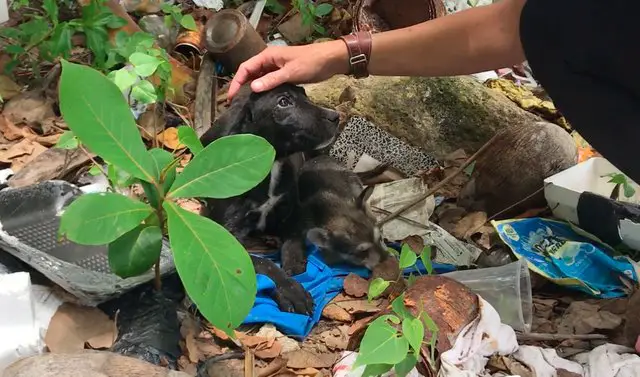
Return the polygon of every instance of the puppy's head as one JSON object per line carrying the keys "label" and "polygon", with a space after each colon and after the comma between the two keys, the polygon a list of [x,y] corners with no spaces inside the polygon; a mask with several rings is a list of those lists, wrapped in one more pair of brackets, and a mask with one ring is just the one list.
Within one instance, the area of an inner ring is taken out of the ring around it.
{"label": "puppy's head", "polygon": [[389,255],[380,230],[376,224],[375,219],[366,207],[364,200],[367,190],[357,199],[356,207],[346,208],[337,216],[333,218],[323,227],[312,228],[307,233],[307,239],[320,248],[326,263],[330,264],[341,263],[347,263],[372,269],[386,260]]}
{"label": "puppy's head", "polygon": [[240,92],[235,96],[229,109],[217,119],[210,131],[206,133],[201,139],[205,146],[216,137],[241,133],[249,133],[263,137],[272,144],[278,157],[282,157],[301,152],[311,151],[324,148],[334,140],[338,130],[339,114],[335,111],[321,107],[311,102],[306,95],[303,88],[289,84],[283,84],[271,90],[260,93],[253,93],[248,85],[243,86]]}

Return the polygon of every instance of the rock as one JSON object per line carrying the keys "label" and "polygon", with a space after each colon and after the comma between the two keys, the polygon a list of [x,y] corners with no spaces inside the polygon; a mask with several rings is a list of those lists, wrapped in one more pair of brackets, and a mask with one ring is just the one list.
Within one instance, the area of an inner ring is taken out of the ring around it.
{"label": "rock", "polygon": [[309,38],[313,32],[312,25],[303,23],[302,17],[300,13],[297,13],[292,17],[278,26],[278,31],[289,41],[294,44],[302,42]]}
{"label": "rock", "polygon": [[471,179],[461,191],[457,204],[471,211],[485,211],[490,217],[521,201],[539,190],[535,195],[502,214],[497,218],[508,218],[519,214],[529,209],[545,207],[546,202],[542,188],[544,179],[576,164],[578,155],[577,147],[570,134],[555,124],[544,122],[536,122],[508,128],[502,131],[489,149],[477,159]]}
{"label": "rock", "polygon": [[306,92],[312,100],[324,106],[334,108],[339,105],[339,97],[347,87],[351,87],[355,96],[355,103],[348,108],[349,115],[358,115],[367,119],[377,126],[395,136],[440,158],[460,148],[470,151],[476,151],[499,130],[519,124],[530,124],[542,119],[521,109],[503,95],[487,88],[473,78],[467,77],[432,78],[408,77],[382,77],[374,76],[359,80],[343,76],[336,76],[324,82],[305,85]]}
{"label": "rock", "polygon": [[81,352],[69,354],[57,354],[49,353],[25,358],[17,361],[8,366],[2,373],[2,377],[73,377],[77,376],[88,377],[190,377],[185,373],[166,369],[138,359],[108,352],[85,350]]}

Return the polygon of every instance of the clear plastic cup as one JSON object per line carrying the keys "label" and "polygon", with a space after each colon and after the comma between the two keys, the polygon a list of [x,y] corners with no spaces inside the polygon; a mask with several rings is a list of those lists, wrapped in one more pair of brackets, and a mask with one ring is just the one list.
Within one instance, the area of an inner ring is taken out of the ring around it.
{"label": "clear plastic cup", "polygon": [[503,323],[511,326],[514,330],[522,332],[529,332],[531,328],[533,313],[532,295],[530,275],[526,260],[522,259],[499,267],[485,268],[481,269],[449,272],[443,275],[464,284],[494,307],[499,314]]}

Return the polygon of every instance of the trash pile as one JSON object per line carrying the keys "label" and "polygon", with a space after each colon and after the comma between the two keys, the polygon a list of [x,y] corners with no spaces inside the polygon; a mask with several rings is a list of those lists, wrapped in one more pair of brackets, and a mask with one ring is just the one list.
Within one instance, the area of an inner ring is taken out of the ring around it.
{"label": "trash pile", "polygon": [[[366,201],[392,257],[372,269],[326,263],[317,245],[307,244],[307,269],[293,278],[309,293],[316,307],[310,315],[282,312],[274,298],[275,282],[257,274],[256,297],[248,314],[231,332],[206,320],[204,305],[189,290],[193,281],[201,283],[204,294],[227,289],[203,280],[186,280],[164,229],[154,238],[148,228],[162,228],[163,221],[131,232],[130,247],[143,256],[145,241],[158,247],[155,259],[139,272],[133,262],[113,259],[112,243],[81,244],[62,238],[62,218],[72,202],[93,193],[156,201],[148,188],[79,140],[63,115],[63,66],[70,64],[99,70],[120,89],[144,145],[171,154],[162,176],[186,172],[199,153],[197,141],[228,108],[226,91],[231,76],[242,62],[270,45],[294,45],[332,39],[355,30],[382,31],[401,28],[492,1],[408,1],[401,4],[387,0],[127,1],[0,1],[0,269],[0,347],[0,376],[69,376],[73,375],[142,376],[271,376],[606,377],[640,377],[640,187],[590,147],[557,110],[526,64],[473,75],[471,86],[522,118],[520,123],[493,131],[478,149],[456,148],[443,155],[420,145],[392,120],[420,118],[398,108],[399,116],[384,114],[363,99],[368,89],[337,80],[338,96],[320,86],[308,86],[310,99],[329,103],[341,114],[341,132],[327,153],[355,172],[369,191]],[[262,239],[245,250],[279,263],[278,242]],[[175,213],[202,214],[201,200],[177,197]],[[482,134],[449,136],[467,147]],[[439,94],[452,103],[449,93],[419,94],[435,104]],[[430,131],[416,120],[415,133]]]}

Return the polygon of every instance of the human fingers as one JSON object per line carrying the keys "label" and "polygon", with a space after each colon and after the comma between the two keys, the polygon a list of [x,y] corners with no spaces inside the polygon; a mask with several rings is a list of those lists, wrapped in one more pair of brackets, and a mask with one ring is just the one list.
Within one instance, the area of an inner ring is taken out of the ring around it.
{"label": "human fingers", "polygon": [[265,74],[261,77],[254,80],[251,84],[251,89],[255,92],[260,92],[269,90],[274,88],[286,82],[289,82],[291,77],[290,72],[290,68],[286,65],[281,68]]}
{"label": "human fingers", "polygon": [[253,79],[260,77],[263,72],[267,72],[277,68],[273,60],[273,56],[267,48],[266,50],[242,63],[239,67],[230,84],[228,91],[228,97],[230,101],[237,93],[240,89],[240,87]]}

